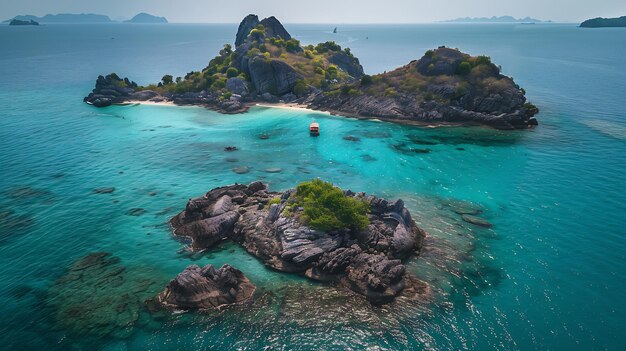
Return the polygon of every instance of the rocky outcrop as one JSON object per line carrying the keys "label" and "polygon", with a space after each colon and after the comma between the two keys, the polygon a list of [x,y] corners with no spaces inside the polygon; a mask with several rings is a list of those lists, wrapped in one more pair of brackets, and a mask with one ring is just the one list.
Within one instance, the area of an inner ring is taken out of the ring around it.
{"label": "rocky outcrop", "polygon": [[223,265],[219,270],[210,264],[202,268],[196,265],[192,265],[188,267],[169,283],[165,290],[157,296],[156,301],[165,307],[179,309],[211,309],[246,301],[252,297],[256,288],[244,275],[241,271],[228,265]]}
{"label": "rocky outcrop", "polygon": [[358,58],[355,57],[345,52],[341,51],[336,53],[329,57],[329,62],[334,64],[342,70],[346,72],[351,76],[355,78],[361,78],[364,74],[363,68],[360,64]]}
{"label": "rocky outcrop", "polygon": [[235,45],[237,47],[244,43],[245,40],[248,36],[252,29],[254,29],[259,23],[259,19],[257,15],[251,14],[243,19],[240,23],[236,36]]}
{"label": "rocky outcrop", "polygon": [[95,86],[92,92],[88,96],[84,98],[84,102],[89,103],[97,107],[105,107],[112,104],[121,103],[133,99],[132,94],[134,94],[137,87],[136,83],[132,82],[127,78],[122,79],[114,73],[113,73],[106,76],[107,77],[101,75],[97,78]]}
{"label": "rocky outcrop", "polygon": [[271,59],[267,59],[263,56],[258,56],[250,60],[248,66],[248,71],[253,84],[258,94],[270,93],[274,95],[282,95],[292,91],[297,81],[303,78],[289,65],[282,61]]}
{"label": "rocky outcrop", "polygon": [[243,19],[238,28],[237,35],[236,33],[235,47],[242,45],[246,40],[253,29],[260,24],[265,28],[265,33],[266,37],[281,38],[285,40],[291,39],[291,36],[280,22],[280,21],[273,16],[264,19],[260,21],[257,15],[251,14]]}
{"label": "rocky outcrop", "polygon": [[[233,240],[267,265],[279,271],[301,273],[311,279],[333,282],[364,296],[373,303],[384,303],[392,301],[405,287],[405,268],[401,260],[419,253],[424,232],[418,228],[401,200],[391,202],[361,193],[357,194],[348,191],[344,193],[368,202],[370,209],[368,216],[370,223],[365,230],[344,229],[325,232],[308,227],[300,221],[301,207],[286,211],[295,190],[289,190],[282,193],[269,192],[265,184],[257,182],[248,185],[235,185],[213,189],[202,197],[189,200],[185,210],[170,220],[175,235],[192,239],[191,247],[195,250],[205,250],[224,240]],[[280,198],[280,203],[268,203],[273,198]]]}
{"label": "rocky outcrop", "polygon": [[266,35],[269,38],[280,38],[284,40],[288,40],[291,39],[291,35],[287,31],[278,19],[273,16],[261,20],[260,24],[264,26]]}

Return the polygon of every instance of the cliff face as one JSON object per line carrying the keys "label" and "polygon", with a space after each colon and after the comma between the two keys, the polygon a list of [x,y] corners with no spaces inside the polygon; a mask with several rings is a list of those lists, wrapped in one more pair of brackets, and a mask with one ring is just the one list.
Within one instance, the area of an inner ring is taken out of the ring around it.
{"label": "cliff face", "polygon": [[482,124],[504,129],[524,128],[538,124],[534,116],[539,110],[526,101],[525,93],[512,79],[501,74],[500,69],[484,56],[473,57],[457,50],[443,47],[429,51],[421,58],[393,71],[372,76],[366,76],[358,60],[352,53],[333,42],[302,46],[299,41],[293,38],[274,16],[261,20],[255,15],[249,15],[239,24],[234,48],[227,44],[205,69],[175,79],[167,74],[158,84],[142,87],[125,84],[115,74],[99,78],[93,91],[84,101],[99,107],[126,101],[152,99],[172,101],[179,104],[201,105],[226,113],[237,113],[247,110],[248,103],[258,101],[276,102],[280,101],[304,103],[312,108],[362,117],[382,118],[397,122],[452,123]]}

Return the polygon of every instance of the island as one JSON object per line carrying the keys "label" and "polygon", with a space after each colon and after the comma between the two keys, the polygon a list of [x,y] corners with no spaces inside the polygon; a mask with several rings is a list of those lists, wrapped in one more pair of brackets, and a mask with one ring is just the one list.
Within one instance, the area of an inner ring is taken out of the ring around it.
{"label": "island", "polygon": [[626,27],[626,15],[618,18],[600,18],[600,17],[592,19],[587,20],[581,23],[580,27],[587,28],[591,28],[614,27]]}
{"label": "island", "polygon": [[261,20],[255,15],[249,15],[239,24],[234,47],[227,43],[203,70],[188,72],[183,78],[165,74],[157,84],[141,86],[114,73],[96,78],[95,89],[83,100],[99,108],[115,104],[148,101],[202,106],[226,113],[242,113],[255,103],[288,103],[345,116],[361,118],[373,118],[407,124],[454,125],[484,125],[502,129],[522,129],[539,124],[534,117],[538,112],[538,108],[526,101],[524,89],[520,87],[486,56],[471,56],[458,50],[442,46],[426,52],[421,58],[395,70],[374,75],[366,75],[359,61],[348,48],[344,48],[332,41],[304,46],[289,34],[277,18],[271,17]]}
{"label": "island", "polygon": [[[373,196],[340,189],[318,178],[283,192],[270,192],[266,184],[257,181],[247,185],[236,184],[211,190],[203,196],[189,200],[184,210],[170,220],[174,235],[190,239],[190,250],[207,251],[228,239],[235,242],[267,266],[280,272],[301,274],[310,279],[337,286],[362,296],[375,305],[391,302],[406,289],[411,294],[424,290],[424,283],[409,274],[402,261],[419,255],[425,232],[418,227],[401,200],[389,201]],[[254,287],[240,271],[228,265],[217,270],[212,265],[201,268],[195,265],[187,268],[157,297],[157,301],[165,307],[188,309],[214,308],[220,305],[245,301],[254,292]],[[223,296],[216,300],[210,297]]]}
{"label": "island", "polygon": [[38,26],[39,24],[39,23],[33,20],[27,20],[29,21],[24,20],[14,19],[10,21],[9,25],[14,26],[33,25]]}
{"label": "island", "polygon": [[545,21],[535,19],[530,17],[520,18],[519,19],[512,16],[494,16],[490,17],[475,17],[455,18],[457,19],[443,21],[443,22],[454,23],[540,23]]}
{"label": "island", "polygon": [[63,23],[67,24],[72,23],[78,23],[82,24],[93,23],[114,23],[109,17],[105,15],[93,14],[87,14],[83,13],[81,14],[48,14],[42,17],[39,17],[31,15],[20,15],[15,17],[14,19],[25,21],[35,21],[41,23]]}
{"label": "island", "polygon": [[152,15],[145,13],[140,13],[136,15],[131,19],[123,22],[126,23],[168,23],[167,19],[164,17],[160,17]]}

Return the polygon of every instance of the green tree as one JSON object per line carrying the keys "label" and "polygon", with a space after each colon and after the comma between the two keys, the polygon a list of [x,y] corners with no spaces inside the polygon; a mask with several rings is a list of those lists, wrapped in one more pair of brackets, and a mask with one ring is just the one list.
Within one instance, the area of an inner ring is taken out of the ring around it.
{"label": "green tree", "polygon": [[292,39],[287,40],[285,43],[285,47],[288,52],[294,53],[300,50],[300,42],[297,40],[292,38]]}
{"label": "green tree", "polygon": [[236,68],[232,67],[229,67],[226,71],[226,75],[228,78],[232,78],[237,76],[239,73],[239,72]]}
{"label": "green tree", "polygon": [[361,79],[361,85],[371,85],[373,82],[373,80],[371,76],[369,75],[364,75]]}
{"label": "green tree", "polygon": [[305,223],[313,228],[326,231],[346,228],[360,230],[365,229],[369,223],[367,215],[369,208],[368,202],[352,197],[348,197],[338,188],[334,187],[331,183],[323,181],[319,179],[315,179],[309,182],[303,182],[297,186],[295,196],[296,202],[304,208],[303,214],[301,218]]}
{"label": "green tree", "polygon": [[469,74],[472,68],[470,63],[465,61],[464,60],[457,68],[457,74],[461,75],[465,75]]}
{"label": "green tree", "polygon": [[299,97],[300,97],[304,96],[307,90],[308,90],[307,85],[303,80],[298,80],[295,85],[293,89],[293,93]]}
{"label": "green tree", "polygon": [[168,85],[173,84],[173,76],[168,74],[163,76],[161,82],[162,80],[163,85]]}

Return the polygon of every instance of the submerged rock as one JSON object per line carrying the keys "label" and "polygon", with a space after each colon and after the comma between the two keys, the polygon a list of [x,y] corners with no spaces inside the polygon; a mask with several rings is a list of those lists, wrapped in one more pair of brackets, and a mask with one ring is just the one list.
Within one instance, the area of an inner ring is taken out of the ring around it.
{"label": "submerged rock", "polygon": [[117,189],[114,187],[103,187],[101,188],[97,188],[93,190],[94,193],[99,194],[107,194],[112,193]]}
{"label": "submerged rock", "polygon": [[250,168],[246,166],[240,166],[242,167],[237,167],[233,168],[233,172],[237,173],[238,174],[245,174],[250,172]]}
{"label": "submerged rock", "polygon": [[463,216],[462,214],[462,219],[466,222],[479,226],[489,228],[493,226],[493,224],[482,218],[468,214],[464,214]]}
{"label": "submerged rock", "polygon": [[[405,287],[405,268],[401,260],[418,254],[425,234],[415,223],[401,199],[393,202],[372,196],[345,191],[346,196],[353,196],[367,202],[370,208],[368,216],[370,223],[364,230],[344,229],[325,232],[311,228],[301,222],[302,207],[285,211],[287,203],[296,191],[290,190],[281,193],[269,192],[266,185],[260,182],[255,182],[248,185],[234,185],[213,189],[202,197],[189,200],[185,210],[170,220],[175,235],[192,238],[192,249],[201,250],[209,249],[218,243],[228,239],[235,241],[268,266],[280,271],[302,273],[311,279],[334,282],[364,296],[372,303],[384,303],[392,301]],[[281,198],[280,203],[267,204],[274,198]]]}
{"label": "submerged rock", "polygon": [[104,252],[96,252],[83,257],[72,264],[64,275],[60,277],[48,291],[46,302],[54,311],[53,317],[58,326],[74,334],[85,335],[126,337],[131,328],[138,320],[144,299],[151,295],[150,289],[154,282],[150,280],[132,278],[126,268],[122,266],[119,258]]}
{"label": "submerged rock", "polygon": [[146,213],[147,212],[145,209],[141,208],[133,208],[128,211],[127,212],[126,214],[130,216],[140,216]]}
{"label": "submerged rock", "polygon": [[158,295],[157,301],[165,307],[181,309],[204,309],[219,308],[223,306],[243,302],[251,298],[256,288],[244,275],[241,271],[228,265],[223,265],[219,270],[210,264],[202,268],[196,265],[192,265],[188,267],[169,283],[166,289]]}

